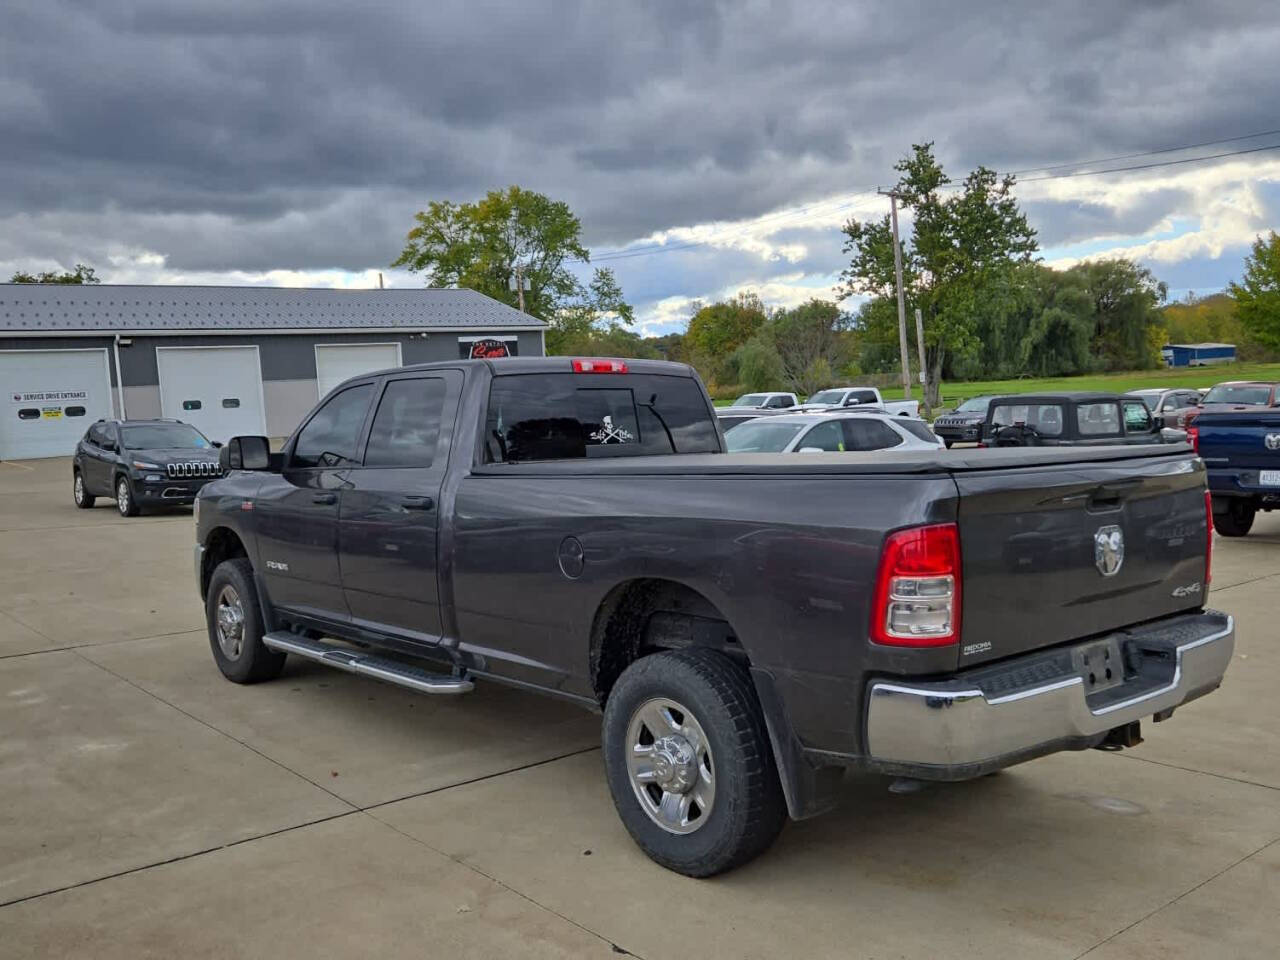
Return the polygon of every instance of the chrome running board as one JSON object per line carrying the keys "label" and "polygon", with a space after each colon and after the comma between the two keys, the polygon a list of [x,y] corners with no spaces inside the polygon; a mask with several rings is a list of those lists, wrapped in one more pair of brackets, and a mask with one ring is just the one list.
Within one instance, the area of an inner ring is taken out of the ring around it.
{"label": "chrome running board", "polygon": [[268,648],[297,656],[352,673],[370,677],[423,693],[451,695],[471,692],[474,684],[467,678],[434,673],[416,666],[320,640],[309,639],[289,632],[278,631],[263,635],[263,642]]}

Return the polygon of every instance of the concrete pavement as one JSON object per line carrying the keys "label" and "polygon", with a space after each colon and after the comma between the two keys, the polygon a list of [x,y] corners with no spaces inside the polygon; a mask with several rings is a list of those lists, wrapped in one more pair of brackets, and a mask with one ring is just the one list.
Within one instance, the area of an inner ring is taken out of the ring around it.
{"label": "concrete pavement", "polygon": [[880,778],[850,779],[840,811],[788,827],[773,850],[741,871],[705,882],[663,871],[638,852],[617,820],[600,769],[597,719],[569,706],[489,684],[462,698],[430,698],[297,662],[274,683],[244,688],[224,682],[211,661],[189,569],[190,512],[123,521],[108,500],[87,512],[73,508],[66,460],[0,466],[0,957],[586,956],[819,957],[1271,957],[1279,934],[1280,714],[1273,705],[1280,564],[1280,516],[1263,516],[1247,540],[1217,540],[1212,603],[1238,617],[1237,657],[1223,689],[1158,725],[1145,724],[1146,744],[1120,754],[1085,752],[1050,757],[974,782],[890,795]]}

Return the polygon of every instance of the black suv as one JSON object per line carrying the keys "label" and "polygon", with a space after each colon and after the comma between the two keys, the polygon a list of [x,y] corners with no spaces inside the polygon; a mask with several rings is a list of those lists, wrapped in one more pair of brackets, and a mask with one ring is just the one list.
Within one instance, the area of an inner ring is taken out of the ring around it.
{"label": "black suv", "polygon": [[983,427],[981,447],[1147,444],[1185,440],[1185,433],[1171,430],[1168,436],[1162,434],[1162,423],[1154,419],[1144,401],[1139,398],[1099,392],[1064,392],[1049,394],[1003,396],[991,399]]}
{"label": "black suv", "polygon": [[191,505],[202,485],[221,475],[216,448],[221,445],[211,441],[193,426],[176,420],[99,420],[92,425],[78,444],[73,459],[73,494],[76,505],[84,510],[93,507],[97,496],[114,497],[121,516],[137,516],[145,507]]}

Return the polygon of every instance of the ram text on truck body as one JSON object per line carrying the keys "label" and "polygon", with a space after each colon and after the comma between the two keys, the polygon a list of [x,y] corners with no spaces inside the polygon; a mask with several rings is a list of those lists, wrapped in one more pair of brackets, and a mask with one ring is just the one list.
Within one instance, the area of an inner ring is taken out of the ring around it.
{"label": "ram text on truck body", "polygon": [[222,456],[229,475],[202,490],[197,515],[196,569],[215,661],[227,677],[244,683],[278,676],[287,652],[428,692],[457,693],[492,678],[602,709],[605,770],[619,815],[645,853],[674,870],[701,877],[734,867],[766,849],[786,819],[829,809],[845,768],[947,780],[973,777],[1056,750],[1137,742],[1137,723],[1217,688],[1229,661],[1234,635],[1230,617],[1205,609],[1211,540],[1203,467],[1186,446],[789,456],[725,454],[710,400],[689,367],[662,362],[517,358],[401,368],[354,379],[328,395],[276,455],[258,438],[233,439]]}

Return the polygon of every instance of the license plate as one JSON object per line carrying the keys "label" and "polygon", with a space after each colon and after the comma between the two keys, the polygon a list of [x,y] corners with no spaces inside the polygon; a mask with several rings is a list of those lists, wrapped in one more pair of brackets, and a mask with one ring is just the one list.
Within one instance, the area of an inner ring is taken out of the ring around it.
{"label": "license plate", "polygon": [[1262,486],[1280,486],[1280,470],[1261,470],[1259,477],[1259,484]]}

